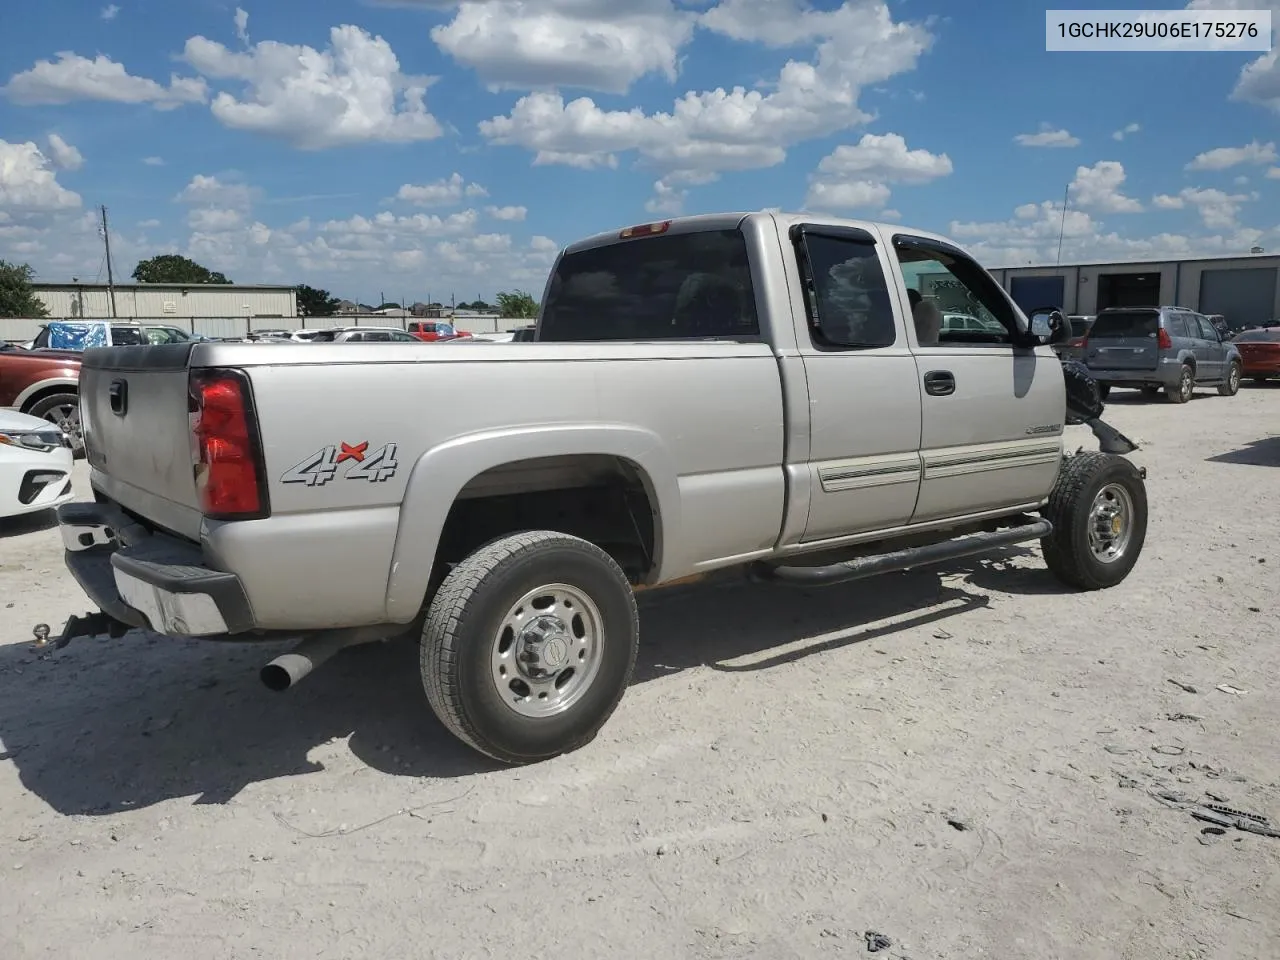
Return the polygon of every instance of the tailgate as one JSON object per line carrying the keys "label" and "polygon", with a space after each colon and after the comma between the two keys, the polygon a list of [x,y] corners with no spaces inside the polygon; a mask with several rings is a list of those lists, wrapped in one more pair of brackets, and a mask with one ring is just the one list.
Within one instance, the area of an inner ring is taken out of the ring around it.
{"label": "tailgate", "polygon": [[158,525],[192,539],[199,537],[201,518],[194,474],[188,399],[188,362],[195,343],[98,348],[86,351],[80,377],[81,411],[87,458],[95,473],[94,484],[113,500]]}
{"label": "tailgate", "polygon": [[1159,358],[1159,316],[1155,311],[1133,310],[1100,315],[1089,332],[1084,358],[1089,367],[1101,370],[1156,370]]}

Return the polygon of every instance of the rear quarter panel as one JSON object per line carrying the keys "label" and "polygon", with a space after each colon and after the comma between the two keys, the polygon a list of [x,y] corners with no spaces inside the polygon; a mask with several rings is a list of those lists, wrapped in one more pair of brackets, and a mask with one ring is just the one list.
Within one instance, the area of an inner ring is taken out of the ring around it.
{"label": "rear quarter panel", "polygon": [[[260,347],[205,347],[207,362],[248,366],[260,419],[272,509],[269,520],[207,526],[206,543],[223,566],[243,575],[259,624],[296,626],[303,610],[310,626],[413,619],[426,589],[439,533],[457,493],[479,472],[507,463],[561,454],[600,453],[625,457],[642,470],[656,511],[660,575],[665,580],[727,559],[769,552],[779,536],[784,498],[782,397],[777,361],[766,344],[700,343],[634,344],[458,344],[277,346],[270,355],[288,362],[265,365]],[[342,460],[329,478],[312,483],[295,469],[312,459],[327,461],[329,448]],[[376,477],[349,454],[354,449],[369,461],[393,443],[395,467]]]}

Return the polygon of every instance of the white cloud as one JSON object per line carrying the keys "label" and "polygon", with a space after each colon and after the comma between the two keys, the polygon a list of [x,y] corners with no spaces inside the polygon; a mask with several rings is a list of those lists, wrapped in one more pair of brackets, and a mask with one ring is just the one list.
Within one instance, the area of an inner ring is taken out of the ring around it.
{"label": "white cloud", "polygon": [[34,142],[12,143],[0,139],[0,208],[12,214],[46,213],[78,208],[82,201],[79,195],[61,186],[58,182],[50,161]]}
{"label": "white cloud", "polygon": [[198,35],[187,40],[183,56],[190,65],[210,79],[239,82],[244,86],[243,100],[223,90],[212,99],[212,114],[227,127],[278,137],[302,149],[319,149],[362,142],[402,143],[433,139],[444,132],[425,106],[425,95],[430,79],[405,75],[389,43],[353,25],[332,27],[329,47],[322,52],[308,46],[262,41],[241,52],[233,52],[221,44]]}
{"label": "white cloud", "polygon": [[[1280,48],[1273,47],[1271,51],[1245,65],[1231,94],[1231,99],[1263,105],[1280,114]],[[1271,10],[1273,27],[1280,21],[1280,0],[1191,0],[1186,9],[1229,10]]]}
{"label": "white cloud", "polygon": [[1246,164],[1259,165],[1274,163],[1277,159],[1277,152],[1274,142],[1260,143],[1256,140],[1239,147],[1221,147],[1197,155],[1185,168],[1190,171],[1219,171]]}
{"label": "white cloud", "polygon": [[196,174],[192,179],[174,199],[174,201],[195,205],[231,208],[245,210],[250,209],[257,192],[247,184],[221,181],[218,177]]}
{"label": "white cloud", "polygon": [[66,142],[62,137],[55,133],[50,133],[47,138],[49,149],[49,157],[55,166],[62,170],[73,171],[80,169],[84,163],[84,157],[76,147]]}
{"label": "white cloud", "polygon": [[153,229],[161,226],[161,221],[157,219],[149,219],[138,222],[137,227],[140,229]]}
{"label": "white cloud", "polygon": [[[627,110],[604,110],[586,96],[567,103],[557,92],[539,91],[521,98],[509,114],[480,123],[481,133],[493,143],[520,146],[535,152],[534,164],[564,164],[585,169],[618,166],[617,154],[636,150],[645,166],[661,172],[666,183],[706,181],[722,171],[762,168],[783,162],[790,145],[847,129],[870,118],[857,106],[861,88],[912,69],[933,38],[923,25],[894,22],[884,1],[851,0],[835,11],[819,12],[778,0],[795,11],[803,26],[795,29],[817,45],[813,60],[788,60],[775,80],[750,90],[744,87],[685,93],[668,112],[648,114],[638,107]],[[725,33],[738,21],[723,18],[706,22]]]}
{"label": "white cloud", "polygon": [[659,178],[653,185],[653,195],[645,202],[645,210],[650,213],[668,216],[679,216],[683,211],[688,192],[687,189],[681,189]]}
{"label": "white cloud", "polygon": [[446,54],[475,70],[491,89],[514,88],[577,87],[624,94],[637,79],[655,72],[674,82],[679,51],[691,39],[697,15],[664,0],[542,0],[537,4],[516,0],[470,0],[457,4],[431,4],[442,7],[458,7],[452,22],[431,29],[431,38]]}
{"label": "white cloud", "polygon": [[190,211],[187,217],[188,226],[194,231],[203,232],[222,232],[240,226],[244,218],[242,212],[236,209],[212,207],[200,207]]}
{"label": "white cloud", "polygon": [[1249,184],[1249,180],[1248,176],[1243,175],[1239,175],[1234,178],[1234,183],[1239,186],[1245,186]]}
{"label": "white cloud", "polygon": [[1276,166],[1268,169],[1265,175],[1266,179],[1280,179],[1280,166]]}
{"label": "white cloud", "polygon": [[149,156],[142,159],[144,165],[156,167],[163,166],[166,164],[162,157],[155,156]]}
{"label": "white cloud", "polygon": [[248,32],[249,13],[242,8],[238,7],[235,10],[233,19],[236,35],[240,42],[246,46],[250,46],[250,40]]}
{"label": "white cloud", "polygon": [[526,206],[520,206],[510,205],[508,206],[490,206],[486,208],[486,212],[490,218],[504,221],[517,222],[525,221],[528,212]]}
{"label": "white cloud", "polygon": [[422,185],[404,184],[398,190],[395,199],[424,207],[452,205],[461,202],[464,197],[485,197],[489,194],[484,187],[475,183],[467,183],[460,173],[455,172],[449,178]]}
{"label": "white cloud", "polygon": [[909,150],[903,136],[893,133],[883,135],[867,134],[855,145],[841,145],[820,161],[816,173],[811,177],[806,207],[825,209],[883,207],[891,195],[888,183],[922,184],[950,175],[954,168],[947,154],[934,154],[924,149]]}
{"label": "white cloud", "polygon": [[1158,208],[1167,210],[1180,209],[1190,206],[1197,210],[1205,226],[1211,229],[1232,229],[1238,227],[1237,217],[1243,204],[1254,198],[1249,195],[1241,194],[1229,194],[1217,189],[1189,188],[1182,189],[1177,195],[1159,195],[1153,198],[1153,204]]}
{"label": "white cloud", "polygon": [[558,254],[561,246],[555,240],[541,235],[536,235],[530,239],[529,248],[537,253],[546,254]]}
{"label": "white cloud", "polygon": [[1123,165],[1115,161],[1099,161],[1091,167],[1078,166],[1075,178],[1071,184],[1069,195],[1076,206],[1101,212],[1118,213],[1132,213],[1141,212],[1143,208],[1139,201],[1123,194],[1120,189],[1127,177]]}
{"label": "white cloud", "polygon": [[1023,146],[1043,148],[1068,148],[1078,146],[1081,141],[1064,129],[1055,129],[1051,124],[1041,123],[1039,131],[1031,134],[1019,134],[1014,137],[1014,141]]}
{"label": "white cloud", "polygon": [[114,4],[110,4],[101,9],[100,14],[100,18],[104,21],[110,21],[116,18],[120,11],[120,7]]}
{"label": "white cloud", "polygon": [[124,66],[100,54],[93,60],[65,51],[56,54],[56,61],[42,60],[29,69],[14,75],[1,90],[12,102],[24,105],[52,105],[87,100],[140,104],[149,103],[158,109],[172,109],[184,103],[204,103],[209,95],[204,79],[171,75],[168,88],[154,80],[129,75]]}
{"label": "white cloud", "polygon": [[1134,122],[1128,124],[1124,127],[1112,133],[1112,138],[1117,141],[1123,141],[1126,137],[1136,133],[1141,130],[1140,124]]}

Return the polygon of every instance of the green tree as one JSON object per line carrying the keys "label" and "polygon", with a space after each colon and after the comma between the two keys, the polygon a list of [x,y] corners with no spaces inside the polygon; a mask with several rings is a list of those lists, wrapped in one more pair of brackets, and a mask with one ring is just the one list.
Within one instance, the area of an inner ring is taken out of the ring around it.
{"label": "green tree", "polygon": [[538,303],[529,293],[517,290],[512,292],[501,292],[497,294],[497,305],[501,318],[531,318],[536,317],[538,310]]}
{"label": "green tree", "polygon": [[193,284],[227,284],[231,282],[223,273],[211,271],[190,259],[174,254],[164,254],[139,262],[133,271],[132,278],[139,283]]}
{"label": "green tree", "polygon": [[329,291],[315,288],[301,283],[296,289],[299,313],[305,317],[326,317],[335,315],[340,302],[339,298],[332,296]]}
{"label": "green tree", "polygon": [[34,272],[28,264],[12,264],[0,259],[0,317],[33,318],[43,318],[48,316],[48,310],[44,304],[34,293],[32,286]]}

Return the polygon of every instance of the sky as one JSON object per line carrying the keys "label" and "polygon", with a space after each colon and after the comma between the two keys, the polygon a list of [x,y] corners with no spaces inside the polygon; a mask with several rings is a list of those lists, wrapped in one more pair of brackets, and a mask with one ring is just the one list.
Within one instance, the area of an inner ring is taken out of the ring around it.
{"label": "sky", "polygon": [[[936,0],[424,0],[116,0],[44,0],[0,15],[0,259],[30,264],[45,282],[106,280],[96,209],[107,206],[116,279],[126,279],[139,259],[176,251],[241,283],[308,283],[360,302],[491,299],[499,289],[540,293],[558,249],[585,235],[685,214],[771,208],[895,222],[948,235],[991,267],[1056,261],[1061,231],[1063,262],[1280,250],[1280,63],[1276,53],[1046,53],[1044,7],[1017,0],[957,3]],[[1192,0],[1190,8],[1269,8],[1280,25],[1280,0]],[[1158,7],[1158,3],[1074,2],[1072,8]]]}

